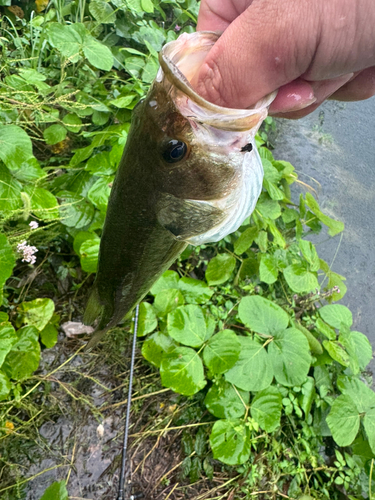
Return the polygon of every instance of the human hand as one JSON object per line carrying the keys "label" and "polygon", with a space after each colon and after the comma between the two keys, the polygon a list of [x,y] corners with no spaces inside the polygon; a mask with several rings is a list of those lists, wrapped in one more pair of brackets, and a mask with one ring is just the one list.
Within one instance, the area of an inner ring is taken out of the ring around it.
{"label": "human hand", "polygon": [[290,118],[299,118],[313,111],[327,98],[347,101],[367,99],[375,94],[375,4],[373,0],[202,0],[198,20],[197,30],[225,31],[210,51],[193,84],[198,92],[209,101],[226,107],[247,108],[272,91],[279,89],[278,94],[270,109],[270,114]]}

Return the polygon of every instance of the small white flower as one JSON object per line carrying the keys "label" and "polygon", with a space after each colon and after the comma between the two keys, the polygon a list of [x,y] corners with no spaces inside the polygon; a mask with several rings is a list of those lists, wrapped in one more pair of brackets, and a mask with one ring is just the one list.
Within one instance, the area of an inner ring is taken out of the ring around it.
{"label": "small white flower", "polygon": [[38,222],[34,221],[31,221],[29,224],[30,227],[33,231],[33,229],[37,229],[39,226]]}
{"label": "small white flower", "polygon": [[31,264],[35,264],[36,260],[36,256],[34,254],[39,250],[34,246],[32,246],[28,245],[26,241],[24,241],[17,245],[17,250],[21,255],[22,253],[22,262],[26,262]]}

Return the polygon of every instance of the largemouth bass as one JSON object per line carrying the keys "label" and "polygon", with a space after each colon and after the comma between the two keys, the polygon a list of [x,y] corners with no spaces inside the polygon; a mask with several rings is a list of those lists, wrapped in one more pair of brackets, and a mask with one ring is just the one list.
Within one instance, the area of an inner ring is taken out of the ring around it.
{"label": "largemouth bass", "polygon": [[166,44],[159,55],[160,69],[145,99],[134,108],[129,135],[111,192],[100,247],[98,269],[93,289],[88,302],[84,318],[86,325],[98,320],[95,333],[87,347],[92,348],[104,333],[114,326],[139,303],[162,273],[171,265],[188,244],[197,245],[218,241],[238,228],[254,209],[262,188],[263,171],[261,161],[255,145],[254,136],[267,114],[267,110],[275,95],[269,95],[253,108],[244,110],[219,107],[205,100],[196,93],[190,83],[197,73],[207,54],[220,35],[212,32],[199,32],[192,34],[183,34],[175,41]]}

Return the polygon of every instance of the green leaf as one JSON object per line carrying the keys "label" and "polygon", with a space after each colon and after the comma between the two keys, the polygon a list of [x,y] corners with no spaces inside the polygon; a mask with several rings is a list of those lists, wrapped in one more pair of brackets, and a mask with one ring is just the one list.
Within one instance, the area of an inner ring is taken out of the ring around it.
{"label": "green leaf", "polygon": [[305,382],[311,363],[311,356],[309,350],[309,345],[305,336],[298,330],[294,328],[288,328],[286,330],[276,333],[273,340],[269,346],[268,353],[274,372],[275,378],[280,384],[288,386],[297,386]]}
{"label": "green leaf", "polygon": [[275,220],[281,216],[281,210],[279,202],[275,200],[271,199],[267,197],[262,197],[258,202],[256,206],[256,210],[258,210],[262,216],[268,219]]}
{"label": "green leaf", "polygon": [[203,304],[207,302],[211,297],[213,295],[214,291],[210,289],[206,283],[202,281],[187,277],[184,277],[179,280],[178,285],[179,290],[181,291],[187,303],[194,304]]}
{"label": "green leaf", "polygon": [[150,293],[153,295],[155,295],[161,291],[164,290],[172,288],[178,289],[179,287],[179,277],[177,272],[173,271],[166,271],[151,288]]}
{"label": "green leaf", "polygon": [[0,371],[0,401],[5,400],[8,395],[10,392],[12,387],[11,383],[9,379],[5,374]]}
{"label": "green leaf", "polygon": [[47,173],[41,168],[38,162],[35,157],[31,157],[28,161],[24,162],[21,166],[20,169],[12,171],[12,176],[22,182],[33,182],[46,177]]}
{"label": "green leaf", "polygon": [[184,305],[185,301],[184,297],[180,291],[175,289],[166,289],[168,290],[163,290],[155,295],[155,300],[153,305],[156,312],[159,317],[163,317],[170,313],[178,307]]}
{"label": "green leaf", "polygon": [[353,340],[355,352],[357,357],[360,371],[364,370],[372,359],[372,347],[368,339],[365,335],[361,333],[356,331],[352,331],[351,334]]}
{"label": "green leaf", "polygon": [[66,24],[54,23],[50,23],[48,27],[48,35],[50,44],[58,50],[73,63],[77,63],[80,58],[80,54],[87,31],[85,27],[82,23]]}
{"label": "green leaf", "polygon": [[93,219],[94,213],[94,208],[92,204],[80,196],[68,191],[60,191],[57,196],[61,199],[60,208],[59,210],[62,224],[69,227],[73,227],[79,229],[89,225]]}
{"label": "green leaf", "polygon": [[22,322],[36,327],[39,331],[43,330],[52,317],[54,312],[54,304],[52,300],[48,298],[39,298],[29,302],[23,302],[18,308],[19,314],[20,312],[22,318]]}
{"label": "green leaf", "polygon": [[170,388],[174,391],[183,395],[190,396],[200,391],[206,384],[202,362],[198,354],[192,349],[184,347],[179,347],[170,352],[165,354],[162,359],[160,370],[161,378],[163,386]]}
{"label": "green leaf", "polygon": [[320,268],[320,260],[314,245],[310,242],[305,240],[300,240],[299,242],[299,246],[303,255],[307,261],[310,265],[310,269],[313,273],[314,272],[318,271]]}
{"label": "green leaf", "polygon": [[374,407],[368,411],[364,417],[363,423],[371,449],[375,454],[375,407]]}
{"label": "green leaf", "polygon": [[12,248],[7,239],[5,235],[0,233],[0,307],[3,300],[3,287],[8,278],[11,276],[13,268],[15,264],[15,257]]}
{"label": "green leaf", "polygon": [[225,373],[225,379],[239,388],[246,391],[260,391],[266,388],[271,384],[273,377],[273,369],[271,361],[265,349],[261,343],[249,337],[237,337],[241,345],[241,350],[237,361],[234,366]]}
{"label": "green leaf", "polygon": [[156,332],[146,339],[142,346],[142,354],[148,362],[159,368],[164,354],[173,351],[177,346],[177,345],[170,336],[166,335],[161,332]]}
{"label": "green leaf", "polygon": [[85,56],[92,65],[96,68],[106,71],[110,71],[114,63],[114,59],[111,50],[106,46],[97,40],[90,36],[86,36],[83,47],[83,51]]}
{"label": "green leaf", "polygon": [[260,264],[259,268],[260,280],[261,281],[268,284],[272,284],[277,280],[278,274],[277,262],[273,255],[267,254],[263,254],[261,257]]}
{"label": "green leaf", "polygon": [[103,176],[98,179],[91,187],[88,193],[88,199],[101,211],[105,213],[107,209],[108,201],[111,190],[110,186],[113,180],[113,176]]}
{"label": "green leaf", "polygon": [[65,115],[62,121],[63,121],[64,124],[67,130],[74,133],[78,133],[82,127],[82,121],[80,117],[73,113],[68,113],[70,114]]}
{"label": "green leaf", "polygon": [[111,24],[115,23],[116,19],[116,15],[109,3],[104,1],[98,0],[91,0],[89,4],[89,10],[92,16],[101,24]]}
{"label": "green leaf", "polygon": [[236,263],[236,259],[232,256],[226,253],[222,254],[219,254],[212,259],[211,260],[208,265],[205,274],[206,279],[209,285],[216,285],[221,284],[227,281],[231,276],[235,268]]}
{"label": "green leaf", "polygon": [[100,248],[100,239],[88,239],[81,244],[79,249],[80,259],[81,266],[84,271],[88,273],[94,273],[97,271],[99,250]]}
{"label": "green leaf", "polygon": [[259,247],[260,251],[264,254],[267,250],[268,242],[268,236],[267,232],[262,230],[261,232],[260,230],[255,240],[255,241]]}
{"label": "green leaf", "polygon": [[138,338],[154,331],[158,323],[157,318],[152,305],[146,302],[142,302],[139,306],[138,325],[138,329],[137,334]]}
{"label": "green leaf", "polygon": [[241,279],[243,279],[250,278],[258,273],[259,267],[259,263],[255,254],[251,252],[249,257],[243,260],[243,261],[239,270],[239,275]]}
{"label": "green leaf", "polygon": [[6,213],[16,210],[22,207],[21,194],[22,185],[15,179],[12,176],[6,166],[0,163],[0,210]]}
{"label": "green leaf", "polygon": [[128,95],[116,98],[108,103],[118,108],[122,109],[126,108],[131,104],[135,97],[134,93],[133,95]]}
{"label": "green leaf", "polygon": [[108,176],[114,173],[116,167],[112,163],[110,155],[106,150],[105,152],[99,153],[91,157],[84,168],[91,173],[96,176]]}
{"label": "green leaf", "polygon": [[231,330],[223,330],[214,335],[208,342],[203,352],[203,359],[205,364],[214,375],[222,374],[232,368],[236,362],[238,360],[241,348],[241,344],[236,334]]}
{"label": "green leaf", "polygon": [[182,344],[193,347],[199,347],[211,336],[207,330],[207,324],[205,316],[202,309],[196,305],[188,305],[184,306],[181,306],[168,314],[168,332],[171,337]]}
{"label": "green leaf", "polygon": [[349,395],[342,395],[335,399],[330,412],[326,419],[334,440],[340,446],[349,446],[354,440],[358,432],[360,423],[360,416],[355,404]]}
{"label": "green leaf", "polygon": [[249,459],[251,444],[249,427],[241,420],[218,420],[214,425],[210,437],[210,444],[214,458],[228,465],[235,465],[244,463]]}
{"label": "green leaf", "polygon": [[367,412],[368,411],[375,406],[375,392],[363,382],[357,378],[351,377],[340,377],[337,383],[338,387],[343,394],[350,396],[352,400],[356,406],[359,413]]}
{"label": "green leaf", "polygon": [[319,284],[317,279],[315,275],[308,271],[301,263],[296,263],[289,266],[283,270],[284,276],[288,284],[293,291],[297,293],[305,293],[319,288]]}
{"label": "green leaf", "polygon": [[154,10],[154,6],[151,0],[141,0],[141,5],[144,12],[149,13],[153,13]]}
{"label": "green leaf", "polygon": [[345,349],[336,341],[332,341],[324,340],[323,345],[331,357],[342,365],[346,367],[349,366],[350,360],[349,356]]}
{"label": "green leaf", "polygon": [[[13,345],[17,342],[18,338],[13,327],[10,324],[0,325],[0,368],[3,363],[6,356],[11,349]],[[1,395],[1,389],[0,392]]]}
{"label": "green leaf", "polygon": [[16,170],[20,168],[24,162],[26,162],[33,157],[31,140],[27,133],[22,128],[15,125],[0,125],[0,158],[10,170]]}
{"label": "green leaf", "polygon": [[232,384],[222,380],[220,380],[211,386],[206,395],[204,402],[209,412],[218,418],[227,418],[229,419],[242,417],[245,413],[246,409],[246,405],[248,405],[250,398],[249,392],[234,388]]}
{"label": "green leaf", "polygon": [[67,133],[67,129],[63,126],[59,124],[54,124],[45,129],[43,133],[44,138],[47,144],[52,145],[56,144],[63,141],[66,137]]}
{"label": "green leaf", "polygon": [[80,231],[74,236],[73,247],[73,248],[77,255],[80,255],[80,248],[83,243],[88,240],[96,239],[100,240],[96,233],[91,232],[87,231]]}
{"label": "green leaf", "polygon": [[353,320],[351,311],[346,307],[342,305],[338,304],[330,304],[332,305],[327,305],[319,309],[319,313],[322,319],[331,326],[335,328],[340,329],[343,324],[349,328],[353,325]]}
{"label": "green leaf", "polygon": [[[6,357],[3,366],[4,370],[9,377],[15,380],[19,380],[30,377],[34,371],[38,368],[40,357],[40,345],[38,339],[39,336],[38,331],[34,326],[27,326],[17,330],[18,340],[12,347],[12,348]],[[38,300],[51,300],[49,299],[35,299]]]}
{"label": "green leaf", "polygon": [[43,495],[40,499],[41,500],[68,500],[68,492],[66,488],[66,484],[64,480],[59,482],[55,482],[50,485],[45,491]]}
{"label": "green leaf", "polygon": [[335,331],[324,322],[321,318],[317,318],[315,325],[319,332],[326,336],[329,340],[334,340],[336,339],[336,335]]}
{"label": "green leaf", "polygon": [[334,220],[322,213],[319,207],[318,203],[311,194],[307,192],[305,197],[307,206],[311,209],[320,221],[328,227],[328,234],[332,237],[339,233],[343,231],[344,225],[342,222]]}
{"label": "green leaf", "polygon": [[297,322],[293,322],[293,326],[302,332],[305,336],[308,342],[311,352],[315,355],[319,355],[323,354],[323,348],[320,342],[315,338],[313,334],[302,325],[301,324]]}
{"label": "green leaf", "polygon": [[246,252],[253,242],[259,231],[257,227],[253,226],[246,229],[234,243],[234,251],[237,255],[241,255],[242,253]]}
{"label": "green leaf", "polygon": [[305,420],[307,420],[314,400],[316,395],[315,386],[315,380],[311,377],[307,377],[306,382],[302,385],[301,390],[301,394],[298,399],[300,406],[305,414]]}
{"label": "green leaf", "polygon": [[51,348],[56,344],[58,337],[58,332],[56,328],[52,325],[51,324],[47,324],[45,328],[41,331],[40,332],[40,338],[42,342],[47,348]]}
{"label": "green leaf", "polygon": [[261,428],[267,432],[272,432],[280,426],[280,422],[282,406],[282,396],[276,387],[271,386],[264,390],[257,393],[251,404],[251,417],[257,422]]}
{"label": "green leaf", "polygon": [[46,189],[36,187],[36,186],[28,185],[30,186],[24,186],[24,192],[26,192],[30,199],[30,208],[32,213],[37,217],[43,220],[51,220],[59,218],[59,206],[56,197]]}
{"label": "green leaf", "polygon": [[288,326],[289,320],[289,316],[283,309],[273,302],[259,296],[249,296],[242,299],[239,306],[238,313],[241,321],[255,332],[269,335],[273,335],[277,332],[283,330]]}

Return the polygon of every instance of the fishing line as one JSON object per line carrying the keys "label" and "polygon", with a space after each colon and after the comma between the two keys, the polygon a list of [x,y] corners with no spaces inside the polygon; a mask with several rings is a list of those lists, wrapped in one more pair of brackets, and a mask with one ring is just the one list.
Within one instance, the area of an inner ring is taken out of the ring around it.
{"label": "fishing line", "polygon": [[[133,378],[135,359],[135,351],[136,347],[138,324],[139,306],[138,304],[135,310],[133,339],[131,357],[131,361],[129,377],[128,396],[127,401],[126,416],[125,423],[123,444],[122,453],[122,461],[117,500],[124,500],[124,494],[125,474],[127,455],[128,436],[130,421],[130,414],[131,404],[132,390]],[[132,495],[129,500],[132,500],[139,497],[139,495]]]}

